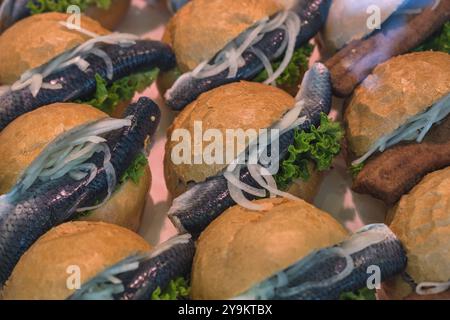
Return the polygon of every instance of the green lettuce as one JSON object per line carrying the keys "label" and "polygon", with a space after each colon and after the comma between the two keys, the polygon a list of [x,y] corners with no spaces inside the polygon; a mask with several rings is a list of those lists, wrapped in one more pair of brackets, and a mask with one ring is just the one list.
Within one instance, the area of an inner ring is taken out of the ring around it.
{"label": "green lettuce", "polygon": [[364,167],[364,163],[360,163],[362,164],[355,165],[351,165],[349,168],[349,170],[353,177],[359,176],[357,175],[362,171]]}
{"label": "green lettuce", "polygon": [[153,292],[151,296],[151,300],[175,300],[184,299],[188,298],[190,292],[190,288],[187,281],[181,277],[175,280],[171,280],[168,287],[164,291],[159,287]]}
{"label": "green lettuce", "polygon": [[354,292],[346,292],[341,294],[340,299],[341,300],[376,300],[375,292],[377,292],[375,290],[371,290],[367,288],[363,288]]}
{"label": "green lettuce", "polygon": [[414,50],[415,51],[429,51],[427,50],[440,51],[445,52],[450,54],[450,21],[444,25],[444,26],[441,31],[434,36],[432,37],[423,44]]}
{"label": "green lettuce", "polygon": [[285,190],[289,187],[294,180],[299,179],[306,181],[310,178],[310,174],[308,164],[313,163],[317,171],[324,171],[329,169],[335,156],[339,154],[341,150],[341,141],[344,135],[343,129],[340,124],[329,119],[327,115],[322,113],[319,127],[312,126],[309,132],[296,130],[294,134],[294,144],[288,147],[289,156],[280,165],[279,172],[275,175],[275,179],[279,188]]}
{"label": "green lettuce", "polygon": [[148,161],[147,157],[142,153],[139,153],[139,154],[123,175],[120,180],[120,183],[124,183],[125,181],[130,180],[136,184],[138,184],[143,175],[144,175],[146,167],[148,166]]}
{"label": "green lettuce", "polygon": [[114,110],[121,102],[131,100],[136,92],[141,92],[151,85],[156,78],[159,72],[158,68],[148,72],[135,74],[118,80],[108,86],[106,80],[97,74],[95,75],[96,83],[96,92],[93,98],[87,101],[76,101],[79,103],[86,103],[107,113],[111,114]]}
{"label": "green lettuce", "polygon": [[110,8],[112,0],[30,0],[27,5],[32,15],[47,12],[66,12],[68,7],[71,5],[77,5],[81,10],[83,12],[90,6],[94,5],[102,9],[106,10]]}
{"label": "green lettuce", "polygon": [[[285,85],[289,86],[293,86],[297,85],[300,81],[303,73],[308,69],[309,59],[312,53],[314,48],[310,43],[300,48],[296,49],[290,62],[286,69],[275,82],[279,86]],[[263,82],[268,79],[268,74],[266,70],[262,70],[252,81],[259,82]],[[277,61],[271,64],[275,71],[280,65],[282,61]]]}

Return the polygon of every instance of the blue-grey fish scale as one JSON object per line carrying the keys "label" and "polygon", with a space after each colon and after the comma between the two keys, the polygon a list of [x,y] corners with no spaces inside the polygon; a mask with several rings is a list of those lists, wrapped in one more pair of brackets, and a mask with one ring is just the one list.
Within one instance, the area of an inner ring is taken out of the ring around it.
{"label": "blue-grey fish scale", "polygon": [[[227,181],[222,173],[206,180],[205,182],[196,184],[189,190],[175,199],[173,204],[169,211],[169,217],[181,232],[187,232],[196,237],[216,218],[227,209],[236,204],[231,197],[228,187]],[[322,64],[315,64],[310,70],[310,74],[306,76],[302,84],[304,88],[302,95],[299,99],[304,100],[305,104],[299,117],[306,117],[305,122],[296,129],[303,130],[309,130],[312,125],[319,126],[321,113],[330,113],[332,96],[330,75],[328,69]],[[287,153],[287,149],[293,142],[294,130],[290,130],[280,137],[280,154],[282,158]],[[250,174],[246,166],[244,166],[241,171],[240,180],[249,185],[255,187],[259,187]],[[254,196],[244,193],[247,199],[254,200]]]}
{"label": "blue-grey fish scale", "polygon": [[159,287],[163,289],[168,287],[170,281],[179,278],[177,277],[189,278],[192,267],[193,260],[195,252],[195,242],[191,239],[186,243],[180,243],[175,245],[156,256],[148,259],[142,262],[137,270],[118,276],[124,285],[125,289],[122,293],[114,295],[114,299],[119,300],[148,300],[154,291]]}
{"label": "blue-grey fish scale", "polygon": [[[253,52],[251,48],[242,53],[244,65],[238,69],[236,76],[231,78],[227,77],[230,71],[226,70],[214,76],[200,79],[189,78],[177,84],[166,103],[170,107],[175,110],[181,110],[196,99],[202,93],[226,84],[243,80],[250,80],[254,78],[262,71],[264,67],[261,61]],[[300,47],[308,42],[322,27],[326,20],[331,2],[330,0],[300,0],[292,10],[299,15],[301,22],[301,30],[296,41],[296,48]],[[266,34],[254,47],[263,52],[271,61],[275,59],[275,55],[286,37],[284,29],[277,29]],[[215,61],[214,57],[211,61]]]}
{"label": "blue-grey fish scale", "polygon": [[[407,259],[406,254],[399,240],[392,234],[383,241],[369,246],[360,251],[354,253],[350,255],[354,264],[354,268],[352,273],[330,285],[322,286],[317,285],[293,294],[296,287],[306,283],[319,282],[335,277],[345,269],[347,263],[345,258],[335,251],[335,247],[323,249],[315,252],[309,255],[295,264],[280,272],[284,274],[289,273],[295,274],[294,279],[289,279],[288,284],[280,286],[278,284],[281,277],[277,274],[257,286],[253,292],[258,292],[258,288],[271,287],[275,289],[267,295],[267,291],[263,290],[264,292],[260,298],[268,299],[297,300],[334,300],[339,299],[340,295],[345,292],[351,292],[362,288],[367,287],[368,278],[373,274],[373,270],[367,269],[371,266],[379,266],[381,282],[403,272],[406,267]],[[364,237],[366,233],[362,233],[358,236]]]}
{"label": "blue-grey fish scale", "polygon": [[0,7],[0,33],[4,32],[8,28],[18,21],[30,15],[30,11],[27,7],[27,5],[30,0],[4,0]]}
{"label": "blue-grey fish scale", "polygon": [[[87,184],[88,177],[77,181],[66,175],[60,178],[46,182],[36,181],[30,188],[9,200],[0,199],[0,258],[0,286],[5,283],[15,265],[23,253],[41,236],[53,227],[73,218],[77,209],[95,205],[97,202],[101,202],[107,194],[108,185],[103,164],[103,155],[98,153],[86,162],[95,163],[99,171],[91,183]],[[105,137],[111,150],[111,163],[115,169],[117,180],[121,177],[137,155],[143,149],[145,141],[149,135],[154,133],[159,122],[160,116],[160,110],[154,102],[147,98],[141,98],[137,103],[130,106],[124,116],[132,116],[132,125]],[[155,121],[148,121],[153,116]]]}
{"label": "blue-grey fish scale", "polygon": [[105,61],[101,58],[93,54],[89,54],[85,59],[89,64],[88,70],[84,72],[74,65],[69,66],[44,78],[45,83],[61,84],[63,88],[54,90],[41,88],[36,97],[33,97],[29,88],[8,92],[0,97],[0,130],[2,130],[11,122],[19,116],[43,106],[53,103],[60,102],[67,102],[88,99],[95,93],[96,87],[96,82],[95,75],[98,74],[110,84],[115,81],[135,73],[149,71],[155,68],[162,70],[167,70],[173,68],[175,64],[175,58],[173,53],[169,46],[157,41],[143,40],[139,40],[133,45],[124,47],[119,45],[110,45],[106,44],[98,47],[106,52],[113,62],[113,79],[107,79],[107,67]]}
{"label": "blue-grey fish scale", "polygon": [[191,1],[189,0],[167,0],[167,6],[169,10],[173,13],[175,13],[188,3]]}

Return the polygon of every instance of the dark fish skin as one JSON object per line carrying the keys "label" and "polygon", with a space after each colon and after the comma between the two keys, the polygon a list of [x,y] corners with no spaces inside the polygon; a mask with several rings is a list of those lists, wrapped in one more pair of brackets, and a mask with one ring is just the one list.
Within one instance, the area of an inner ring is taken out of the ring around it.
{"label": "dark fish skin", "polygon": [[[197,184],[174,200],[173,204],[168,213],[169,217],[180,232],[187,232],[196,237],[217,217],[223,212],[236,204],[230,195],[226,179],[222,173],[208,179],[204,182]],[[328,114],[331,108],[331,98],[332,100],[330,75],[324,64],[315,64],[311,69],[310,74],[306,76],[302,84],[303,88],[302,95],[299,99],[304,100],[305,104],[299,117],[306,116],[306,121],[297,129],[302,130],[307,130],[313,125],[318,126],[320,122],[320,116],[322,112]],[[281,158],[286,154],[288,148],[293,142],[294,130],[290,130],[281,136],[279,145]],[[240,180],[253,187],[258,187],[258,185],[251,176],[246,166],[241,169]],[[245,194],[249,200],[254,200],[255,196]]]}
{"label": "dark fish skin", "polygon": [[29,0],[4,0],[0,7],[0,33],[4,32],[8,28],[18,21],[30,15],[30,11],[27,7]]}
{"label": "dark fish skin", "polygon": [[167,6],[169,10],[173,13],[175,13],[188,3],[191,1],[189,0],[167,0]]}
{"label": "dark fish skin", "polygon": [[[364,238],[373,228],[386,229],[386,236],[383,241],[369,246],[350,255],[354,264],[354,269],[350,274],[332,284],[321,286],[313,283],[320,283],[340,274],[346,266],[346,259],[336,252],[335,248],[342,248],[345,242],[334,247],[324,249],[314,252],[291,266],[269,278],[247,292],[251,295],[256,295],[256,299],[309,300],[337,300],[342,293],[361,289],[367,285],[367,280],[372,273],[367,271],[370,266],[378,266],[380,270],[380,278],[381,282],[404,271],[406,267],[407,259],[406,254],[400,242],[392,232],[384,225],[371,225],[367,231],[354,235],[359,238]],[[287,276],[287,282],[280,285],[279,279],[283,276]],[[302,284],[305,289],[295,292],[296,289],[302,288]],[[307,289],[304,284],[310,284]]]}
{"label": "dark fish skin", "polygon": [[[103,164],[103,154],[96,153],[88,162],[94,163],[99,170],[97,175],[91,183],[87,185],[88,177],[77,181],[66,175],[60,178],[46,182],[37,181],[27,190],[14,197],[2,196],[0,201],[0,287],[5,283],[22,254],[41,236],[53,227],[75,217],[77,208],[82,208],[95,205],[97,201],[101,201],[107,194],[108,185]],[[115,169],[117,180],[121,177],[139,152],[143,149],[145,140],[155,132],[160,119],[160,111],[157,105],[148,98],[141,98],[137,103],[130,105],[124,116],[132,116],[132,125],[106,136],[111,152],[111,162]],[[148,121],[153,116],[155,121]]]}
{"label": "dark fish skin", "polygon": [[65,102],[88,99],[95,93],[96,87],[95,75],[98,74],[107,80],[108,84],[135,73],[147,71],[157,68],[161,70],[169,70],[175,66],[175,57],[170,47],[158,41],[142,40],[138,40],[134,45],[123,47],[119,45],[104,45],[99,47],[108,54],[113,63],[113,80],[107,79],[107,68],[104,60],[93,54],[89,54],[85,59],[90,65],[89,69],[85,72],[81,71],[77,66],[72,65],[50,75],[44,79],[44,83],[53,83],[62,85],[62,89],[52,90],[42,88],[39,92],[36,97],[33,97],[29,88],[8,92],[0,97],[0,130],[2,130],[11,122],[18,117],[39,107],[58,102]]}
{"label": "dark fish skin", "polygon": [[[179,277],[189,278],[195,252],[195,244],[191,237],[186,243],[175,243],[165,250],[155,256],[151,256],[131,258],[126,259],[115,266],[125,265],[131,261],[139,261],[139,266],[136,270],[127,271],[113,276],[120,280],[124,288],[120,293],[113,294],[108,298],[116,300],[149,300],[153,292],[159,287],[163,289],[168,287],[171,280],[175,280]],[[115,286],[107,278],[103,277],[103,272],[83,285],[80,290],[74,293],[69,299],[74,300],[82,300],[86,299],[85,293],[101,284],[102,290],[109,286]],[[188,235],[183,235],[171,239],[166,243],[162,243],[163,246],[177,238],[185,237]],[[111,270],[114,266],[105,271]],[[159,249],[157,246],[154,251]]]}
{"label": "dark fish skin", "polygon": [[[202,93],[226,84],[243,80],[250,80],[256,77],[264,68],[262,63],[249,47],[242,55],[245,62],[243,66],[239,68],[236,77],[232,78],[228,78],[229,71],[226,70],[214,76],[201,79],[187,78],[178,84],[166,102],[168,106],[177,111],[181,110],[187,105],[196,99]],[[299,15],[301,22],[301,31],[297,37],[296,46],[297,48],[305,44],[318,32],[325,22],[328,15],[329,8],[331,4],[331,0],[300,0],[295,7],[290,9]],[[266,34],[254,47],[262,51],[272,62],[285,37],[285,31],[282,29],[277,29]]]}

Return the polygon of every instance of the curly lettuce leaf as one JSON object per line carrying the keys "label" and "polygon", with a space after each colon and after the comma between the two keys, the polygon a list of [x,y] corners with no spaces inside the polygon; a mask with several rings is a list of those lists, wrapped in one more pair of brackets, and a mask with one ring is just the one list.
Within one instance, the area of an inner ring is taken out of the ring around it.
{"label": "curly lettuce leaf", "polygon": [[445,52],[450,54],[450,21],[449,20],[444,26],[441,31],[434,36],[432,37],[423,44],[414,50],[415,51],[427,51],[431,50],[436,51],[440,51]]}
{"label": "curly lettuce leaf", "polygon": [[[309,60],[314,48],[310,43],[300,48],[296,49],[290,62],[286,69],[275,82],[279,86],[285,85],[289,86],[293,86],[297,85],[300,81],[303,73],[308,69]],[[259,82],[264,82],[268,77],[268,73],[264,68],[252,81]],[[271,64],[275,71],[280,65],[282,61],[277,61]]]}
{"label": "curly lettuce leaf", "polygon": [[363,288],[354,292],[346,292],[341,294],[340,299],[341,300],[376,300],[375,291],[367,288]]}
{"label": "curly lettuce leaf", "polygon": [[123,175],[120,180],[120,183],[124,183],[125,181],[130,180],[137,185],[142,177],[144,176],[145,170],[148,165],[148,160],[146,156],[142,153],[139,153],[139,154]]}
{"label": "curly lettuce leaf", "polygon": [[106,81],[98,74],[95,75],[96,83],[96,92],[93,98],[87,101],[77,101],[88,104],[105,112],[111,114],[121,102],[131,100],[134,96],[136,92],[141,92],[151,85],[156,78],[159,72],[158,68],[148,72],[135,74],[118,80],[108,86]]}
{"label": "curly lettuce leaf", "polygon": [[340,124],[329,119],[327,115],[322,113],[319,127],[312,126],[309,132],[296,130],[294,136],[294,144],[288,147],[288,158],[281,163],[279,171],[275,176],[276,183],[280,189],[286,190],[294,180],[299,179],[306,181],[310,178],[310,174],[308,166],[309,162],[313,164],[318,171],[324,171],[329,169],[335,156],[339,154],[341,150],[341,141],[344,135],[344,131]]}
{"label": "curly lettuce leaf", "polygon": [[351,165],[349,168],[349,170],[353,177],[357,177],[359,173],[363,170],[364,166],[364,163],[360,163],[362,164],[355,165]]}
{"label": "curly lettuce leaf", "polygon": [[30,11],[32,15],[37,14],[48,12],[66,12],[68,7],[71,5],[75,5],[79,7],[83,13],[89,6],[95,5],[98,8],[106,10],[110,8],[112,0],[31,0],[27,3],[27,7]]}
{"label": "curly lettuce leaf", "polygon": [[184,299],[188,298],[190,292],[190,288],[187,281],[181,277],[175,280],[171,280],[168,287],[164,291],[159,287],[152,293],[151,300],[175,300]]}

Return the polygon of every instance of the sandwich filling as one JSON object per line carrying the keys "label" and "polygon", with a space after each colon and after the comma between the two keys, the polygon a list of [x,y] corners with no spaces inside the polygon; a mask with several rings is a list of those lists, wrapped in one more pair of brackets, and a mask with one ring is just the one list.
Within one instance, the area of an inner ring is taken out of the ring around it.
{"label": "sandwich filling", "polygon": [[37,14],[48,12],[60,12],[65,13],[68,7],[72,5],[77,5],[83,13],[89,6],[95,6],[101,9],[106,10],[110,8],[112,0],[60,0],[56,1],[52,0],[28,0],[27,7],[30,11],[32,15]]}
{"label": "sandwich filling", "polygon": [[[262,62],[264,68],[252,81],[275,85],[289,85],[294,86],[298,84],[301,79],[301,70],[306,71],[308,68],[309,57],[312,52],[312,46],[308,45],[297,49],[295,48],[297,36],[301,28],[301,22],[299,17],[291,11],[287,10],[279,13],[271,19],[267,17],[259,22],[253,27],[246,31],[220,51],[213,60],[212,64],[208,61],[201,62],[193,71],[181,75],[173,85],[166,93],[166,99],[170,98],[172,91],[182,79],[192,77],[197,79],[201,79],[214,76],[228,69],[228,78],[235,78],[239,68],[243,66],[244,62],[242,55],[247,50],[251,50]],[[284,29],[287,35],[275,56],[275,62],[272,63],[264,53],[255,46],[266,34],[277,29]]]}
{"label": "sandwich filling", "polygon": [[450,113],[450,93],[425,111],[411,118],[404,124],[392,133],[385,135],[378,140],[376,142],[363,156],[353,162],[352,165],[361,167],[362,164],[376,152],[383,152],[387,149],[403,141],[416,141],[417,143],[421,143],[427,134],[434,125],[439,123],[447,117]]}
{"label": "sandwich filling", "polygon": [[125,172],[119,181],[116,181],[116,173],[111,161],[111,151],[103,136],[108,133],[131,125],[131,119],[119,119],[108,118],[77,127],[64,133],[49,144],[24,172],[19,178],[9,195],[12,196],[25,191],[33,185],[37,180],[44,181],[57,179],[67,174],[74,180],[81,180],[88,176],[87,185],[91,183],[98,173],[98,167],[93,163],[87,162],[95,153],[104,153],[103,164],[107,180],[108,189],[106,198],[102,202],[90,207],[77,209],[77,212],[83,212],[95,210],[107,202],[110,198],[118,184],[124,183],[125,181],[130,180],[137,184],[144,173],[145,168],[147,164],[147,158],[142,153],[138,155],[132,164]]}
{"label": "sandwich filling", "polygon": [[[28,70],[21,75],[20,79],[10,86],[0,88],[2,93],[28,88],[35,98],[42,88],[57,90],[62,88],[59,84],[46,83],[42,82],[45,77],[71,65],[75,65],[82,71],[87,72],[90,64],[84,59],[88,54],[93,54],[103,59],[107,68],[107,79],[103,79],[99,74],[95,75],[96,83],[96,91],[93,97],[87,101],[77,101],[75,102],[89,104],[107,113],[111,114],[120,103],[132,99],[136,91],[140,92],[147,88],[157,77],[159,70],[157,69],[146,72],[131,75],[118,80],[107,86],[107,80],[113,79],[113,63],[111,59],[104,51],[99,48],[99,44],[115,44],[125,47],[135,44],[139,37],[131,34],[117,33],[101,36],[81,28],[76,28],[76,30],[92,38],[80,45],[54,58],[45,64],[36,68]],[[72,29],[67,23],[61,22],[63,26]]]}
{"label": "sandwich filling", "polygon": [[[266,167],[259,164],[247,164],[249,173],[262,189],[253,187],[240,181],[240,177],[242,158],[246,156],[246,152],[241,153],[238,158],[229,165],[224,173],[231,196],[236,203],[250,210],[266,210],[267,208],[248,200],[245,196],[244,192],[257,197],[264,198],[269,191],[270,197],[280,196],[289,199],[298,200],[298,198],[284,191],[297,179],[308,180],[310,176],[308,165],[312,163],[318,171],[324,171],[329,169],[335,156],[339,155],[341,148],[341,141],[344,135],[343,130],[339,123],[332,122],[325,114],[321,113],[321,122],[319,127],[312,126],[308,132],[296,128],[306,121],[304,117],[299,117],[303,108],[303,101],[299,100],[296,104],[272,129],[279,129],[279,135],[258,141],[266,141],[265,150],[277,139],[286,132],[294,130],[294,143],[288,147],[288,154],[286,159],[281,162],[278,173],[272,176]],[[258,153],[255,145],[249,147],[250,158],[262,160],[262,153]],[[280,161],[280,158],[273,161]]]}

